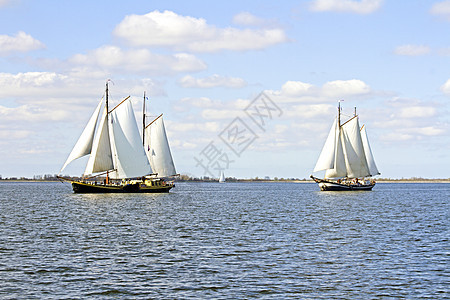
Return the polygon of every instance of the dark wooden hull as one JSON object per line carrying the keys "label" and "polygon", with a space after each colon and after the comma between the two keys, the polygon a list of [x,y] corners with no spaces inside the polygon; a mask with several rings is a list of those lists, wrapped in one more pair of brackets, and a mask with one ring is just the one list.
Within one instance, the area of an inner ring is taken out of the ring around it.
{"label": "dark wooden hull", "polygon": [[72,185],[74,193],[168,193],[170,189],[174,187],[174,185],[170,184],[155,186],[142,185],[138,183],[126,184],[115,185],[107,184],[109,185],[101,184],[96,184],[74,181],[73,180]]}
{"label": "dark wooden hull", "polygon": [[311,176],[311,177],[315,182],[319,184],[319,188],[323,191],[371,191],[372,189],[375,185],[375,183],[367,184],[344,184],[333,181],[322,179],[321,179]]}

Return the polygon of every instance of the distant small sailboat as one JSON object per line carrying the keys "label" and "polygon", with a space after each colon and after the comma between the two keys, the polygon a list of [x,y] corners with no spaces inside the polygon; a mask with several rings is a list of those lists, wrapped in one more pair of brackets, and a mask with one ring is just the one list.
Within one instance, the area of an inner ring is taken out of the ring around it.
{"label": "distant small sailboat", "polygon": [[[75,193],[156,193],[167,192],[174,187],[173,182],[167,182],[162,178],[156,177],[152,170],[152,163],[156,170],[160,171],[159,164],[149,160],[144,149],[145,133],[145,128],[143,128],[143,140],[141,140],[130,98],[129,96],[111,110],[109,110],[108,91],[108,80],[106,84],[105,104],[103,110],[101,109],[103,98],[99,103],[88,123],[60,171],[60,175],[67,165],[76,159],[89,154],[89,158],[82,180],[72,180],[59,176],[58,177],[71,183]],[[156,145],[160,140],[157,135],[165,135],[164,124],[147,141],[148,148],[160,149],[152,144],[154,140]],[[173,162],[167,142],[165,153],[158,156],[163,159],[168,152],[173,168],[167,172],[175,173]],[[98,182],[95,178],[106,174],[106,178]],[[97,123],[102,110],[102,116],[97,127]],[[144,113],[145,111],[145,93],[144,95]],[[165,171],[161,171],[165,177]]]}
{"label": "distant small sailboat", "polygon": [[220,176],[219,181],[220,183],[224,183],[226,181],[225,176],[223,171],[222,170]]}
{"label": "distant small sailboat", "polygon": [[314,169],[312,172],[325,171],[324,179],[317,178],[312,175],[310,176],[315,182],[319,184],[320,189],[324,191],[341,191],[364,190],[371,190],[375,185],[375,180],[368,178],[380,174],[376,166],[369,143],[365,126],[360,128],[356,108],[354,116],[341,125],[341,109],[339,101],[338,110],[338,114],[332,126],[327,139]]}

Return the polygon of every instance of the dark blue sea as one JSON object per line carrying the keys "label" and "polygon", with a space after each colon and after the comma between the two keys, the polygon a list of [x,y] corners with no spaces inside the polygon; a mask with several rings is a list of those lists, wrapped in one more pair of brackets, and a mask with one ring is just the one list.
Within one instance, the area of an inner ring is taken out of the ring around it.
{"label": "dark blue sea", "polygon": [[0,299],[333,299],[450,299],[450,275],[449,212],[450,184],[378,183],[372,192],[320,192],[317,185],[304,183],[180,183],[168,194],[119,194],[87,195],[73,194],[70,185],[61,183],[36,183],[0,182]]}

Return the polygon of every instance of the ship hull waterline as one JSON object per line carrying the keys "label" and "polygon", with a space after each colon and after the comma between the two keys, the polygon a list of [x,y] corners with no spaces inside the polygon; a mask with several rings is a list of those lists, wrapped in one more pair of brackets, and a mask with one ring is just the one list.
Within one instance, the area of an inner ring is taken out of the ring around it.
{"label": "ship hull waterline", "polygon": [[138,183],[118,185],[93,184],[75,181],[71,182],[74,193],[168,193],[170,189],[174,187],[174,185],[156,186],[142,186]]}
{"label": "ship hull waterline", "polygon": [[311,176],[312,179],[317,183],[318,183],[319,187],[322,191],[371,191],[372,189],[375,185],[375,183],[367,184],[343,184],[323,179],[321,179]]}

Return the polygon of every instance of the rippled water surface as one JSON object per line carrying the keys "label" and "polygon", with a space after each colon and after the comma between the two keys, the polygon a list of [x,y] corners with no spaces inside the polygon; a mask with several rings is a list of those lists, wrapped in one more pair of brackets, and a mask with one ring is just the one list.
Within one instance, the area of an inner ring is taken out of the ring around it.
{"label": "rippled water surface", "polygon": [[235,299],[251,298],[266,299],[375,299],[379,298],[414,299],[441,299],[450,297],[449,260],[449,210],[450,184],[378,184],[372,192],[319,192],[316,184],[276,183],[178,183],[170,194],[125,194],[83,195],[73,194],[69,185],[60,183],[16,183],[0,182],[0,299],[94,298]]}

